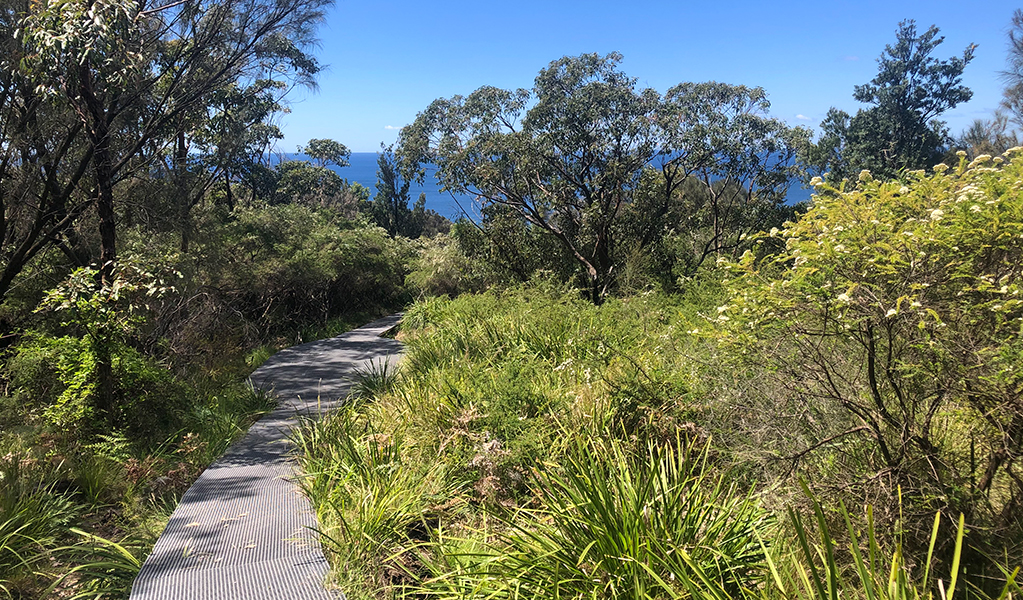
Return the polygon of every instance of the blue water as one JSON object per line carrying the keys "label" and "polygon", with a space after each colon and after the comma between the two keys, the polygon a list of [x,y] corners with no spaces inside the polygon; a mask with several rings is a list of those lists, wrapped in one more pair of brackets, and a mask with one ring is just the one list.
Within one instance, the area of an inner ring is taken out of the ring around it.
{"label": "blue water", "polygon": [[[423,185],[412,183],[409,192],[411,202],[415,202],[421,193],[426,193],[426,208],[431,209],[453,221],[466,213],[474,219],[479,220],[479,207],[475,205],[472,196],[456,195],[440,191],[440,187],[431,170],[424,179]],[[358,183],[369,189],[372,197],[376,195],[378,153],[372,152],[351,153],[349,160],[349,166],[341,168],[332,166],[331,169],[351,183]],[[288,160],[308,160],[304,155],[290,153],[285,155]]]}
{"label": "blue water", "polygon": [[[479,220],[479,207],[471,196],[463,195],[454,195],[441,191],[432,171],[428,171],[422,186],[414,182],[410,187],[410,200],[415,203],[421,193],[426,193],[426,207],[435,211],[453,221],[466,214],[475,220]],[[371,193],[371,197],[376,195],[377,169],[377,161],[378,153],[372,152],[351,153],[348,167],[341,168],[330,167],[349,182],[356,182],[368,188]],[[796,182],[788,191],[786,203],[793,203],[810,199],[811,190],[802,188]],[[299,154],[286,154],[287,160],[307,160],[306,156]]]}

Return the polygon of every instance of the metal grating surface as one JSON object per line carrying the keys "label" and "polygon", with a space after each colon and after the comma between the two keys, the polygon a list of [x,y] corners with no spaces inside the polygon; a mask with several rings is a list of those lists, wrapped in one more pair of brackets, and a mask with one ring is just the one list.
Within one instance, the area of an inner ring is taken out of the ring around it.
{"label": "metal grating surface", "polygon": [[323,586],[328,566],[312,528],[317,524],[310,504],[293,481],[294,468],[286,436],[297,415],[308,415],[329,409],[348,394],[350,374],[372,362],[398,359],[402,344],[379,336],[396,326],[402,315],[393,315],[337,337],[288,348],[274,355],[249,377],[255,387],[274,391],[282,404],[259,421],[215,463],[205,470],[182,498],[132,586],[130,600],[261,600],[266,599],[333,600],[344,596]]}

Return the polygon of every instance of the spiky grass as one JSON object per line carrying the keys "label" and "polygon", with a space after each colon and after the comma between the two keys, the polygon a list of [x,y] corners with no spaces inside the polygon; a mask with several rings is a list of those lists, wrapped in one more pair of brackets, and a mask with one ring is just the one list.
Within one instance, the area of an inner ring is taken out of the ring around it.
{"label": "spiky grass", "polygon": [[379,360],[370,361],[366,367],[357,371],[352,378],[353,384],[351,392],[352,397],[362,399],[371,399],[378,398],[393,391],[400,381],[401,376],[397,361],[394,357],[389,356]]}
{"label": "spiky grass", "polygon": [[495,598],[629,598],[637,600],[685,595],[684,578],[703,579],[724,595],[737,596],[759,581],[766,570],[759,539],[772,520],[751,494],[708,466],[706,451],[678,444],[650,445],[638,455],[616,443],[595,442],[580,446],[563,466],[538,474],[537,485],[541,507],[498,516],[503,531],[475,536],[477,543],[438,538],[432,553],[425,555],[431,574],[415,592],[438,598],[484,597]]}
{"label": "spiky grass", "polygon": [[144,545],[122,542],[117,542],[72,527],[70,532],[81,539],[78,544],[61,548],[61,553],[73,560],[74,565],[55,581],[48,593],[65,586],[68,600],[103,600],[127,597],[133,582],[140,570],[144,556]]}
{"label": "spiky grass", "polygon": [[[838,600],[842,598],[862,598],[866,600],[951,600],[955,597],[993,598],[983,590],[960,583],[960,564],[964,548],[965,518],[960,515],[954,532],[955,543],[948,571],[942,574],[936,573],[935,549],[942,536],[951,535],[941,531],[941,513],[935,514],[926,557],[906,555],[900,538],[896,536],[895,546],[886,553],[880,545],[871,507],[867,506],[864,522],[858,522],[842,502],[837,509],[845,526],[834,532],[819,501],[804,485],[804,492],[809,496],[814,515],[809,522],[793,509],[788,510],[790,524],[795,538],[791,544],[779,545],[777,552],[769,552],[766,559],[771,573],[771,595],[798,600]],[[995,598],[1002,600],[1022,592],[1016,580],[1020,568],[1011,569],[996,564],[1004,579],[1001,591]],[[840,561],[838,557],[842,549],[836,541],[838,534],[847,539],[850,561]]]}

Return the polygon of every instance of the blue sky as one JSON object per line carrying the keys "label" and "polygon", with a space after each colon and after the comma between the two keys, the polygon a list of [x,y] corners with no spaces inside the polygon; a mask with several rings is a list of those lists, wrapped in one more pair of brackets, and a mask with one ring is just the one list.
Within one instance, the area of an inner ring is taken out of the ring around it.
{"label": "blue sky", "polygon": [[918,2],[884,1],[781,2],[713,1],[684,2],[541,0],[498,2],[474,1],[338,0],[320,30],[321,45],[315,54],[329,67],[319,78],[318,92],[296,91],[291,97],[291,113],[284,118],[281,151],[290,152],[311,138],[333,138],[355,151],[377,151],[381,142],[394,142],[399,127],[407,124],[434,99],[469,93],[485,84],[506,88],[530,87],[538,71],[557,58],[589,52],[624,54],[622,69],[644,86],[663,92],[680,81],[714,81],[763,87],[768,92],[773,114],[791,124],[818,125],[831,105],[853,112],[860,106],[852,99],[853,86],[868,82],[877,73],[876,60],[886,44],[894,43],[898,22],[914,18],[921,32],[934,23],[946,38],[933,54],[942,59],[961,54],[970,43],[978,44],[975,58],[967,68],[963,81],[974,91],[973,99],[942,116],[956,134],[977,118],[989,116],[1000,100],[1002,83],[997,73],[1005,67],[1006,34],[1015,4],[999,0],[976,4],[967,0]]}

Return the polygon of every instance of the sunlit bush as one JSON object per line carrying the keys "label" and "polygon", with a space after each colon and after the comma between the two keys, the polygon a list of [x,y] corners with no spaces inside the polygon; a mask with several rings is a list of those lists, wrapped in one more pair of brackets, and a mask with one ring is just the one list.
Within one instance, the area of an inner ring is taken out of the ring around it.
{"label": "sunlit bush", "polygon": [[778,412],[789,424],[798,421],[803,431],[776,429],[776,437],[804,439],[804,448],[788,458],[808,470],[816,484],[852,493],[860,500],[880,502],[884,519],[894,519],[896,488],[903,488],[908,525],[921,545],[929,537],[928,516],[941,509],[950,520],[965,512],[974,544],[1001,538],[1004,543],[1019,543],[1023,496],[1017,462],[1023,440],[1023,159],[1018,149],[998,158],[983,156],[952,169],[939,164],[934,173],[908,172],[905,181],[879,182],[863,171],[853,189],[836,189],[818,182],[813,208],[801,219],[766,235],[783,239],[786,250],[763,261],[748,253],[742,261],[724,266],[735,274],[729,285],[733,296],[712,315],[731,350],[761,364],[780,390]]}

